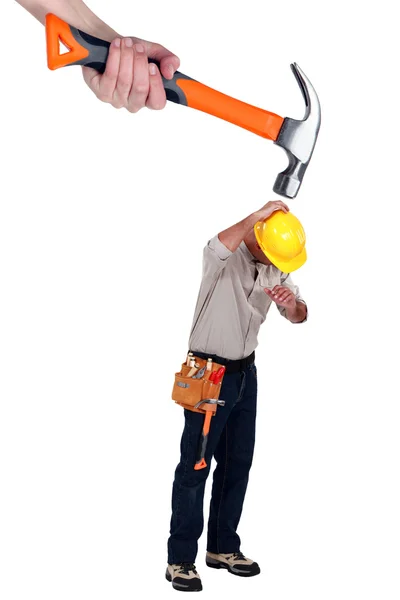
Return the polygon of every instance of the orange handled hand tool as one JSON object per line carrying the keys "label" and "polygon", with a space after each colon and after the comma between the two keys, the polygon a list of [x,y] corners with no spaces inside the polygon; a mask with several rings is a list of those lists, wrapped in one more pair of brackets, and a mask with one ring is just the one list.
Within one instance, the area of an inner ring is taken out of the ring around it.
{"label": "orange handled hand tool", "polygon": [[[291,66],[306,102],[306,118],[302,121],[282,117],[276,114],[248,104],[221,93],[177,71],[172,80],[162,79],[167,99],[175,103],[191,107],[232,123],[274,142],[286,150],[289,160],[289,167],[277,176],[274,188],[275,192],[286,197],[294,197],[297,193],[312,153],[318,133],[320,118],[318,114],[319,106],[318,99],[310,83],[295,63]],[[47,14],[46,19],[46,33],[48,66],[51,70],[70,65],[90,66],[100,72],[104,72],[110,44],[85,33],[61,20],[53,14]],[[303,126],[309,122],[312,103],[316,117],[307,128]],[[66,46],[69,52],[60,55],[60,41]],[[155,60],[149,59],[149,61],[158,64]]]}
{"label": "orange handled hand tool", "polygon": [[[223,94],[202,84],[177,71],[171,81],[163,78],[163,82],[167,97],[170,101],[206,112],[220,118],[233,123],[271,140],[276,140],[284,119],[275,114],[247,104]],[[109,43],[93,37],[67,24],[53,14],[47,14],[46,19],[46,30],[48,65],[51,70],[70,65],[81,65],[90,66],[100,72],[104,72],[109,50]],[[59,55],[59,40],[70,49],[69,53]],[[158,63],[150,58],[150,62]]]}
{"label": "orange handled hand tool", "polygon": [[[200,470],[207,467],[207,464],[205,458],[212,416],[216,413],[217,405],[224,406],[226,401],[214,398],[210,398],[196,403],[196,408],[201,408],[206,411],[204,421],[201,437],[199,443],[196,462],[194,468],[196,470]],[[216,385],[220,383],[227,367],[223,366],[215,372],[214,382]],[[209,380],[211,380],[211,376]]]}
{"label": "orange handled hand tool", "polygon": [[217,405],[223,406],[225,405],[225,401],[218,399],[207,399],[199,402],[195,407],[198,408],[202,408],[205,412],[204,422],[200,440],[199,443],[196,461],[194,468],[194,470],[200,470],[207,467],[207,464],[205,458],[211,421],[212,416],[216,413]]}
{"label": "orange handled hand tool", "polygon": [[214,413],[215,412],[211,410],[207,410],[206,415],[205,413],[203,428],[199,444],[197,457],[196,462],[194,468],[196,470],[200,470],[207,467],[207,464],[205,459],[206,447],[207,449],[208,436],[210,429],[211,419]]}

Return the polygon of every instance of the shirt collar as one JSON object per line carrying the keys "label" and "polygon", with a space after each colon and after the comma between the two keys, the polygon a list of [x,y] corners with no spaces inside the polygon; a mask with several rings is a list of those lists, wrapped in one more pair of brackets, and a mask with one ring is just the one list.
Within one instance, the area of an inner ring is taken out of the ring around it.
{"label": "shirt collar", "polygon": [[247,260],[250,262],[254,263],[258,263],[258,262],[254,256],[252,254],[248,248],[244,241],[243,240],[239,246],[239,247]]}
{"label": "shirt collar", "polygon": [[272,264],[270,265],[265,265],[257,260],[252,254],[243,240],[239,246],[239,247],[248,262],[249,262],[255,266],[259,272],[264,271],[268,276],[273,272],[282,273],[279,269]]}

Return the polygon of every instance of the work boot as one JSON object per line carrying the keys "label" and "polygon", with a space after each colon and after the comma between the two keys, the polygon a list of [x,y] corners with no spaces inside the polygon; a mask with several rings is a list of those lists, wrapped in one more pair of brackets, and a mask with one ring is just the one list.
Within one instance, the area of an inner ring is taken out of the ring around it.
{"label": "work boot", "polygon": [[240,552],[224,554],[216,554],[207,552],[206,561],[207,566],[217,569],[221,568],[226,569],[232,574],[244,577],[251,577],[260,574],[260,568],[258,564],[252,560],[247,558]]}
{"label": "work boot", "polygon": [[179,591],[202,591],[202,585],[200,577],[197,572],[194,563],[181,563],[179,564],[168,564],[166,574],[167,581],[172,582],[173,588]]}

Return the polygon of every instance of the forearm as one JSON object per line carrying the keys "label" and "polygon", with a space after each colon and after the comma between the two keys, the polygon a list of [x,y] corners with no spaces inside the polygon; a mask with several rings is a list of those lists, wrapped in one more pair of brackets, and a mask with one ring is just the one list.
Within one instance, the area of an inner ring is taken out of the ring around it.
{"label": "forearm", "polygon": [[254,226],[260,219],[259,213],[255,212],[248,216],[248,217],[227,229],[218,234],[219,239],[230,251],[235,252],[241,243],[244,239],[250,232]]}
{"label": "forearm", "polygon": [[305,303],[300,301],[296,301],[296,306],[293,308],[286,308],[286,315],[287,319],[293,323],[300,323],[306,319],[307,313],[307,307]]}
{"label": "forearm", "polygon": [[46,13],[53,13],[57,16],[71,25],[94,36],[105,40],[111,42],[118,34],[91,11],[82,0],[15,0],[44,25]]}

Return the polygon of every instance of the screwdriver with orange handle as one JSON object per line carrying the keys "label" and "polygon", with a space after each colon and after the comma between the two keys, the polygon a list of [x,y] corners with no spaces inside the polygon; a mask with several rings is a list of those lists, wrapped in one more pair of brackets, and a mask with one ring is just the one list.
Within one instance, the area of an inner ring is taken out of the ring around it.
{"label": "screwdriver with orange handle", "polygon": [[[232,123],[263,137],[275,141],[281,129],[284,119],[276,114],[245,103],[217,91],[177,71],[171,80],[162,78],[167,100],[202,111]],[[73,65],[89,66],[103,74],[109,51],[110,43],[92,36],[68,24],[53,14],[46,14],[47,63],[49,68],[53,70],[61,67]],[[65,45],[69,52],[60,54],[60,41]],[[156,60],[150,59],[148,61],[159,65]]]}

